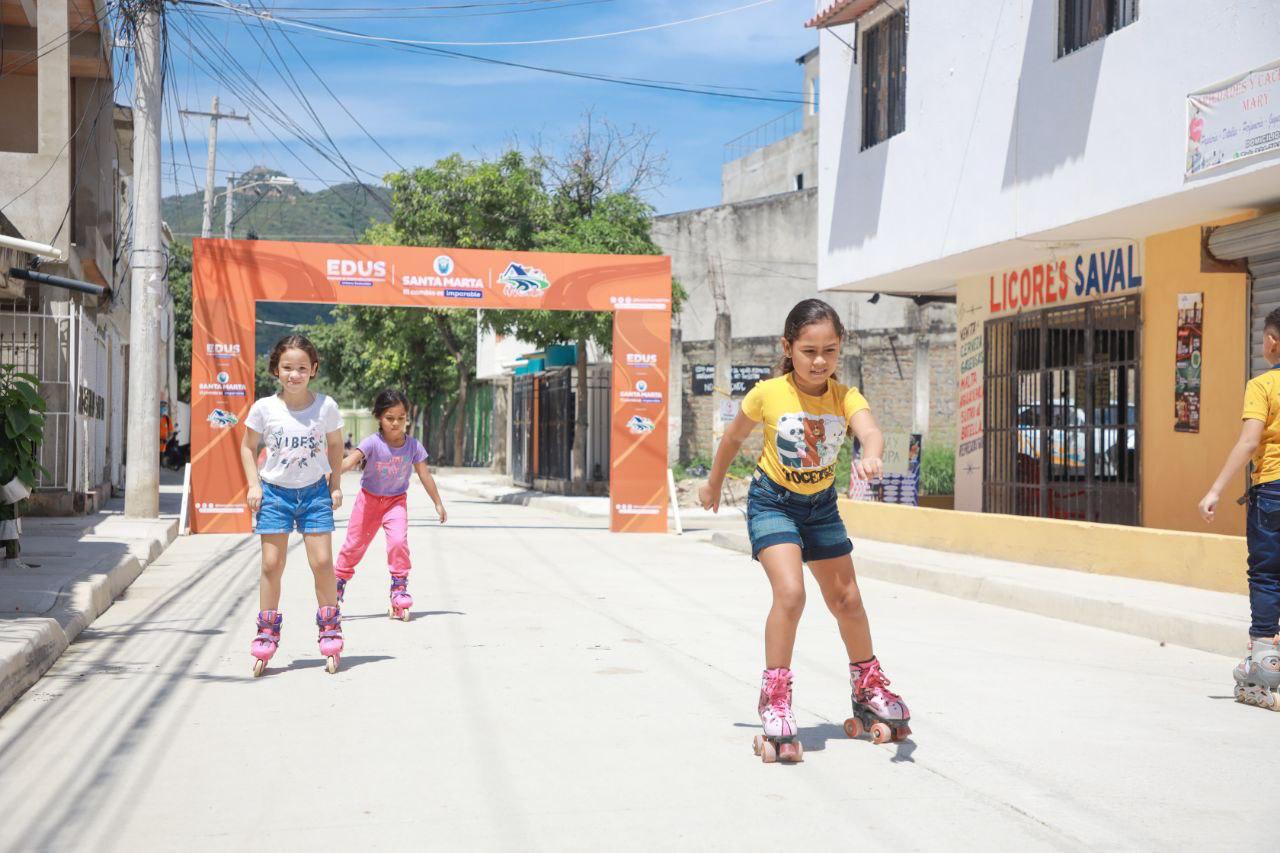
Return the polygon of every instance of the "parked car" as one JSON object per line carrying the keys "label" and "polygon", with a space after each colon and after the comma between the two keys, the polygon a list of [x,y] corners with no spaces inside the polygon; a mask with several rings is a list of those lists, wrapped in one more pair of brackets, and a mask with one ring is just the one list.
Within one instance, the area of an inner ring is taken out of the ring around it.
{"label": "parked car", "polygon": [[[1125,406],[1125,420],[1120,419],[1121,406],[1109,405],[1098,410],[1099,416],[1092,429],[1094,446],[1094,477],[1132,481],[1136,472],[1136,406]],[[1078,407],[1064,404],[1053,404],[1051,408],[1050,447],[1050,464],[1059,469],[1066,469],[1069,475],[1084,476],[1087,459],[1086,433],[1089,429],[1084,410]],[[1041,431],[1040,427],[1041,405],[1029,404],[1018,410],[1018,453],[1039,462],[1041,455]],[[1062,424],[1077,424],[1073,428]]]}

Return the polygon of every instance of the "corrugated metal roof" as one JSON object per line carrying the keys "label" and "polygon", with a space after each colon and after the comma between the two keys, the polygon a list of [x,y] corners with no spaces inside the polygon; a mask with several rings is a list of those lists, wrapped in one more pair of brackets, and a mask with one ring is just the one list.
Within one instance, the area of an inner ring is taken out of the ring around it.
{"label": "corrugated metal roof", "polygon": [[821,28],[851,23],[878,5],[881,0],[837,0],[806,23],[806,27]]}

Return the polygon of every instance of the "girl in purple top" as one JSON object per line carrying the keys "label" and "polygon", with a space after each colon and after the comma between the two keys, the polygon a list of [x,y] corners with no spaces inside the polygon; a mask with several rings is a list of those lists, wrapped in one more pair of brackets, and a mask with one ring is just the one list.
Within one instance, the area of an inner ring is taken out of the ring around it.
{"label": "girl in purple top", "polygon": [[407,434],[408,402],[403,393],[389,389],[381,392],[374,401],[373,413],[379,423],[379,431],[369,436],[347,455],[342,465],[343,472],[351,471],[363,461],[362,489],[356,499],[348,525],[347,536],[335,564],[339,602],[344,596],[346,583],[354,576],[356,566],[364,555],[379,527],[383,528],[391,579],[389,616],[409,621],[413,600],[406,588],[411,565],[407,541],[407,493],[412,473],[416,473],[433,502],[442,524],[447,520],[447,513],[426,462],[428,455],[421,443]]}

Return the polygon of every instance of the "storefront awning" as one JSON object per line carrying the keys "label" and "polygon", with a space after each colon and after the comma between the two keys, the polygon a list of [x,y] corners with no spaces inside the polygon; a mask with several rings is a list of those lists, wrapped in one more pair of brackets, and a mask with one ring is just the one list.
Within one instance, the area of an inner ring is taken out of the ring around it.
{"label": "storefront awning", "polygon": [[823,28],[852,23],[879,4],[882,0],[836,0],[805,24],[807,28]]}

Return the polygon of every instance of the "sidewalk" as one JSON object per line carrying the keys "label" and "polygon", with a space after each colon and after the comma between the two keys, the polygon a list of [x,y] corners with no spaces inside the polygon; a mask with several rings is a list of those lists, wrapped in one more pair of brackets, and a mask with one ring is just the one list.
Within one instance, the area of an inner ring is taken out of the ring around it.
{"label": "sidewalk", "polygon": [[101,511],[88,516],[40,518],[23,518],[21,561],[28,569],[0,569],[0,714],[42,676],[76,637],[114,602],[137,577],[176,537],[181,494],[181,480],[176,484],[161,481],[160,519],[132,519],[123,517],[123,499],[112,499]]}
{"label": "sidewalk", "polygon": [[[1234,657],[1242,655],[1247,641],[1249,605],[1247,596],[1164,583],[1053,568],[855,538],[854,562],[859,576],[915,587],[956,597],[1134,635],[1166,643]],[[716,531],[712,536],[713,544],[748,554],[751,549],[746,532]]]}

